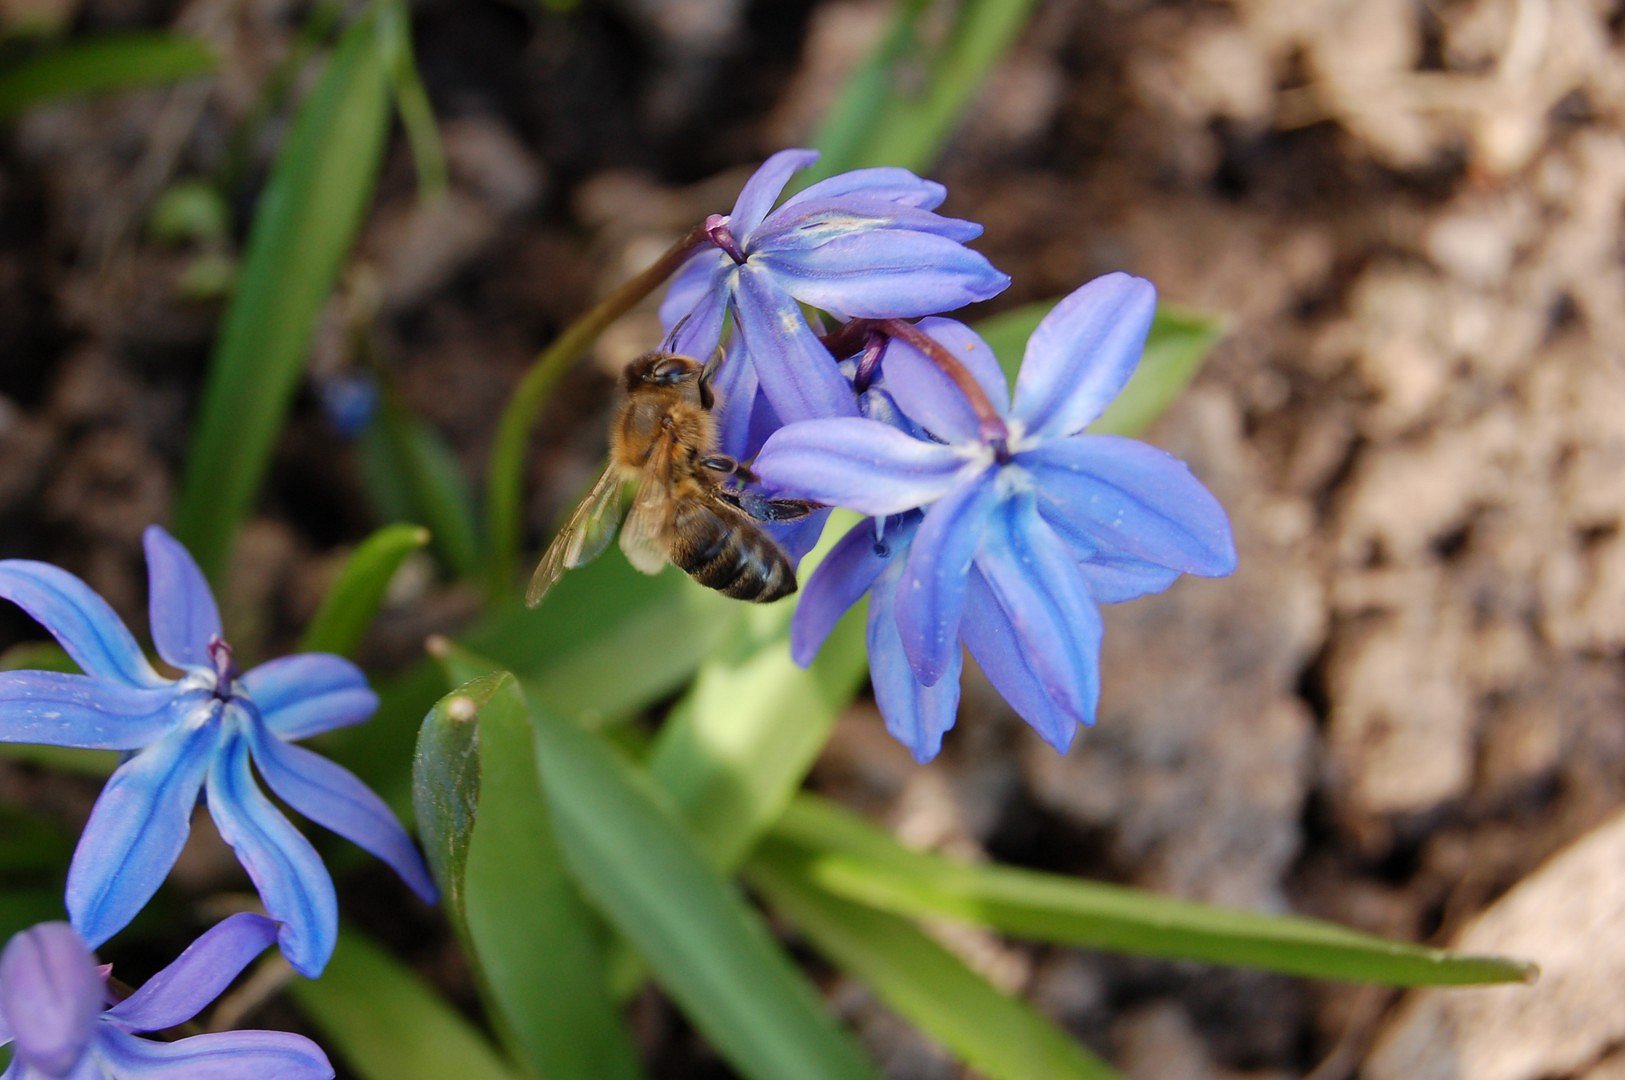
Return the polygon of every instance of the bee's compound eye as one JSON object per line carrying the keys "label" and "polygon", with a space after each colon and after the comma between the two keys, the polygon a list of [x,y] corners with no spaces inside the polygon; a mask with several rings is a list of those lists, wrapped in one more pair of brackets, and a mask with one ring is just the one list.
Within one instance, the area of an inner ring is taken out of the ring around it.
{"label": "bee's compound eye", "polygon": [[694,364],[687,359],[680,357],[667,357],[654,362],[649,368],[645,376],[647,381],[660,385],[669,386],[678,384],[692,378],[694,373]]}

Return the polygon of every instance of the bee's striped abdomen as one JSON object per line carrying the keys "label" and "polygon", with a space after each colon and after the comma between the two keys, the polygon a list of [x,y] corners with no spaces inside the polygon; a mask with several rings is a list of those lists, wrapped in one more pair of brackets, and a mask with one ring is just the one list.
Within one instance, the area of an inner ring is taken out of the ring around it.
{"label": "bee's striped abdomen", "polygon": [[774,541],[748,520],[727,520],[704,504],[686,504],[678,512],[674,527],[676,539],[671,552],[672,562],[702,584],[735,598],[755,602],[771,602],[796,591],[795,574],[787,558]]}

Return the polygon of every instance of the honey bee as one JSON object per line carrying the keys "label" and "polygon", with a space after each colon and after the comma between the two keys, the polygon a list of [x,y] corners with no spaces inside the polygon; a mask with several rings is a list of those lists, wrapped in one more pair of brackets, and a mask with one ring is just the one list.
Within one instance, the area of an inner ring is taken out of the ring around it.
{"label": "honey bee", "polygon": [[526,605],[534,608],[566,570],[584,565],[605,551],[622,518],[622,486],[635,481],[636,489],[619,542],[631,565],[645,573],[658,573],[669,560],[701,584],[738,599],[767,603],[793,593],[798,586],[788,557],[757,523],[798,520],[820,507],[804,500],[768,498],[725,482],[756,480],[748,467],[717,450],[718,436],[710,376],[719,358],[708,364],[667,351],[653,351],[632,360],[624,372],[625,396],[611,425],[609,465],[544,554],[526,591]]}

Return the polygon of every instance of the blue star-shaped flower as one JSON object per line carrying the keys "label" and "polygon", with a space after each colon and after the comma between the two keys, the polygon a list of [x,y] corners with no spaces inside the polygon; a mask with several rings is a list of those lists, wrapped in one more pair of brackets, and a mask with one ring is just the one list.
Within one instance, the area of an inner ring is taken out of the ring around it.
{"label": "blue star-shaped flower", "polygon": [[1235,551],[1223,508],[1176,458],[1131,438],[1080,434],[1123,388],[1139,360],[1155,307],[1155,289],[1144,280],[1117,273],[1092,281],[1063,300],[1039,325],[1029,342],[1012,404],[1004,377],[987,344],[960,322],[927,318],[916,329],[955,357],[974,384],[971,394],[918,348],[894,337],[882,359],[886,392],[923,433],[868,418],[843,417],[791,423],[769,437],[753,468],[770,488],[874,516],[845,536],[808,582],[796,614],[794,650],[807,663],[841,613],[870,590],[870,658],[878,700],[892,730],[923,761],[935,756],[956,709],[962,641],[1003,696],[1050,744],[1065,752],[1079,724],[1092,724],[1098,697],[1101,624],[1097,606],[1162,590],[1182,573],[1221,577],[1234,571]]}
{"label": "blue star-shaped flower", "polygon": [[223,639],[217,606],[203,575],[185,548],[155,525],[146,531],[152,637],[161,658],[181,673],[173,680],[157,674],[114,611],[80,579],[52,565],[24,560],[0,560],[0,597],[18,604],[49,631],[86,674],[27,671],[0,673],[0,741],[128,751],[131,755],[113,774],[91,813],[70,867],[65,901],[74,927],[95,948],[129,923],[158,889],[182,850],[201,790],[220,835],[234,848],[271,915],[282,923],[281,948],[296,969],[313,978],[324,968],[336,942],[337,914],[333,883],[315,850],[261,791],[253,770],[293,809],[385,860],[426,901],[434,902],[436,889],[415,847],[388,807],[351,773],[292,741],[366,720],[378,701],[359,668],[336,655],[306,654],[277,659],[240,674]]}
{"label": "blue star-shaped flower", "polygon": [[756,399],[757,388],[784,421],[857,415],[849,385],[802,315],[798,301],[841,318],[914,317],[953,309],[996,295],[1009,285],[1009,278],[963,244],[981,234],[981,226],[932,213],[947,195],[944,188],[900,168],[873,168],[844,173],[814,184],[773,209],[791,175],[817,161],[816,150],[784,150],[770,157],[743,187],[730,215],[713,215],[706,223],[712,246],[693,255],[674,278],[660,311],[664,326],[677,329],[673,348],[688,355],[707,357],[721,339],[725,315],[732,314],[742,352],[723,365],[722,401],[739,407]]}
{"label": "blue star-shaped flower", "polygon": [[114,1004],[108,992],[106,968],[101,968],[80,936],[67,923],[43,923],[15,935],[0,954],[0,1046],[15,1042],[15,1058],[0,1080],[261,1080],[330,1080],[335,1072],[322,1051],[305,1037],[283,1032],[247,1031],[204,1034],[165,1043],[136,1037],[140,1033],[165,1030],[187,1022],[217,997],[247,965],[277,939],[277,923],[260,915],[232,915],[205,933],[173,962],[125,1000]]}

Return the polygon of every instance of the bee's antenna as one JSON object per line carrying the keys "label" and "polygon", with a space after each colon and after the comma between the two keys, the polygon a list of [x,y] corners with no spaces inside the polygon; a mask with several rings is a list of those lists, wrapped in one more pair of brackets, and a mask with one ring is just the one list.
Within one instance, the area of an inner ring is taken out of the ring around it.
{"label": "bee's antenna", "polygon": [[662,352],[673,352],[676,340],[694,313],[691,311],[678,320],[667,333],[662,344]]}

